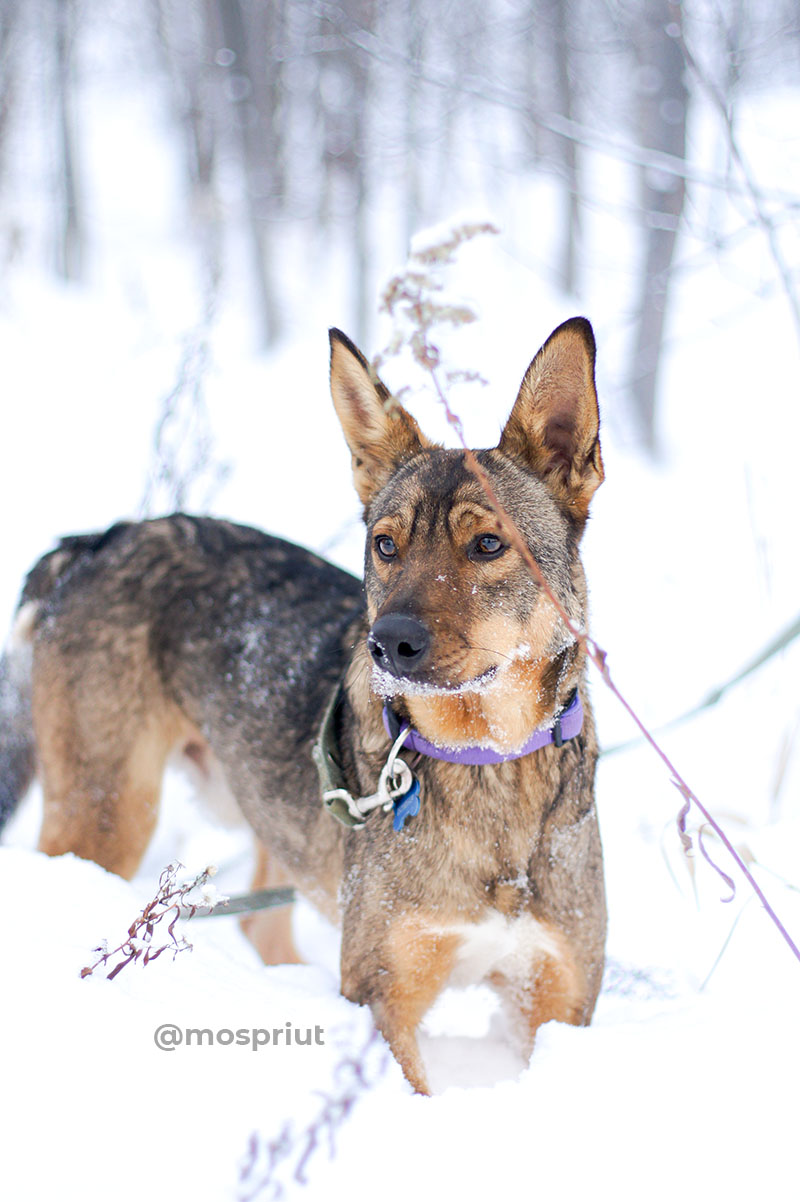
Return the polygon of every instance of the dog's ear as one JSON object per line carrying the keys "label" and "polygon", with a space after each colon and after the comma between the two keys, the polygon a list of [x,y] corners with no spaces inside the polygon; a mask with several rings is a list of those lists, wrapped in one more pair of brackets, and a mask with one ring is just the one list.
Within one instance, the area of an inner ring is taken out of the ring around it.
{"label": "dog's ear", "polygon": [[595,342],[591,325],[585,318],[577,317],[566,321],[554,331],[531,363],[522,382],[518,396],[499,443],[499,451],[526,463],[548,486],[567,514],[580,524],[585,523],[591,498],[604,477],[599,440],[599,415],[594,376]]}
{"label": "dog's ear", "polygon": [[351,453],[354,485],[365,508],[372,497],[389,479],[398,466],[431,444],[422,433],[416,422],[391,395],[386,387],[371,371],[365,358],[349,339],[339,330],[329,330],[331,350],[331,392],[335,408]]}

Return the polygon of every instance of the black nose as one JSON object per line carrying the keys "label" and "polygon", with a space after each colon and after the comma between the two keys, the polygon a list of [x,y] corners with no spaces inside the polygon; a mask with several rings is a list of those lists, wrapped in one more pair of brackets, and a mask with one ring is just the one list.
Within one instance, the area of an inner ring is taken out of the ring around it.
{"label": "black nose", "polygon": [[387,614],[376,621],[368,637],[368,648],[376,664],[398,678],[405,676],[421,665],[427,655],[430,644],[430,637],[426,628],[420,621],[402,614]]}

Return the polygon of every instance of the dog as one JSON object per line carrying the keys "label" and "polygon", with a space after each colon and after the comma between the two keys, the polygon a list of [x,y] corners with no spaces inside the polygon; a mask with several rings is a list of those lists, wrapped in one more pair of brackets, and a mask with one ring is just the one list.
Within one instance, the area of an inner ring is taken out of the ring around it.
{"label": "dog", "polygon": [[[128,879],[135,873],[156,824],[162,773],[173,753],[192,766],[200,786],[238,807],[257,838],[256,887],[291,884],[342,928],[341,991],[349,1000],[368,1005],[413,1090],[429,1092],[415,1031],[444,986],[483,981],[495,987],[528,1054],[538,1027],[550,1020],[588,1024],[603,974],[606,916],[601,848],[593,794],[597,742],[586,685],[586,656],[512,544],[462,452],[432,444],[343,333],[331,330],[331,395],[349,448],[367,530],[364,583],[299,546],[228,521],[177,514],[65,539],[33,567],[24,586],[11,638],[0,665],[0,817],[6,818],[38,772],[45,797],[39,848],[51,856],[72,852]],[[504,510],[511,517],[574,625],[586,629],[587,594],[579,547],[593,493],[603,479],[592,326],[576,317],[554,331],[530,364],[497,448],[475,452]],[[246,930],[266,962],[296,961],[288,909],[249,916]]]}

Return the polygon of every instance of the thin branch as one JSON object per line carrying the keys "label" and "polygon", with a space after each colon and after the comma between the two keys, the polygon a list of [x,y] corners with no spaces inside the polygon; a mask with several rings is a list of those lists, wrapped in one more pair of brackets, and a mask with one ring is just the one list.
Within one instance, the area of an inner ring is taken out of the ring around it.
{"label": "thin branch", "polygon": [[[107,967],[113,958],[119,956],[119,961],[106,975],[111,981],[127,966],[140,960],[145,965],[155,960],[165,951],[171,951],[174,957],[182,951],[191,950],[192,946],[184,936],[178,937],[175,932],[175,926],[185,907],[189,918],[198,907],[186,900],[195,889],[205,887],[217,869],[211,865],[191,880],[179,883],[177,879],[178,871],[184,866],[176,863],[167,866],[161,873],[157,892],[131,924],[125,937],[115,949],[109,951],[106,944],[94,949],[100,955],[93,964],[82,969],[80,975],[82,979],[92,975],[100,965]],[[153,942],[156,927],[167,919],[167,940],[156,947]]]}
{"label": "thin branch", "polygon": [[[596,642],[576,627],[548,584],[539,566],[512,519],[499,501],[486,473],[465,442],[461,421],[451,410],[434,368],[431,372],[439,400],[443,404],[448,420],[456,432],[465,452],[465,461],[470,471],[476,476],[500,521],[501,528],[523,558],[537,583],[556,609],[572,636],[583,645],[587,655],[599,672],[604,682],[630,716],[646,740],[667,768],[675,785],[687,803],[694,804],[725,847],[759,899],[773,922],[800,963],[800,951],[745,863],[720,825],[702,803],[656,740],[612,679],[607,662],[607,654]],[[706,856],[719,873],[718,867]]]}
{"label": "thin branch", "polygon": [[795,288],[791,272],[781,252],[776,223],[764,204],[764,194],[757,185],[752,171],[741,149],[735,133],[731,112],[718,88],[702,69],[681,32],[679,38],[685,60],[700,85],[710,98],[720,115],[726,135],[731,158],[738,168],[744,184],[744,189],[750,200],[758,221],[765,234],[773,261],[780,278],[793,318],[797,337],[800,344],[800,299]]}
{"label": "thin branch", "polygon": [[309,1166],[320,1150],[327,1144],[330,1160],[335,1158],[337,1136],[356,1106],[377,1083],[386,1070],[388,1062],[388,1052],[377,1030],[373,1028],[361,1049],[348,1049],[334,1068],[332,1081],[328,1091],[317,1091],[320,1102],[317,1112],[302,1130],[297,1130],[291,1120],[286,1121],[277,1136],[267,1141],[256,1132],[252,1133],[240,1173],[238,1202],[273,1202],[286,1196],[286,1185],[292,1181],[301,1186],[307,1186]]}
{"label": "thin branch", "polygon": [[[339,5],[322,0],[314,0],[313,9],[319,17],[328,21],[344,43],[387,65],[401,66],[417,80],[454,94],[461,94],[523,114],[533,124],[544,130],[632,165],[650,169],[725,192],[732,191],[731,181],[723,175],[705,170],[680,157],[648,147],[641,147],[630,141],[553,112],[544,113],[536,110],[526,95],[485,79],[476,80],[436,71],[399,51],[371,31],[351,19],[347,28],[344,23],[348,18]],[[796,205],[800,200],[800,194],[771,188],[768,195],[776,201]],[[737,190],[748,191],[746,184]]]}
{"label": "thin branch", "polygon": [[161,412],[154,431],[150,469],[138,515],[143,518],[159,510],[181,510],[187,505],[190,492],[205,476],[209,481],[203,507],[207,506],[210,499],[229,474],[230,465],[214,461],[210,416],[204,394],[205,380],[211,360],[211,333],[215,320],[219,296],[220,272],[214,264],[208,264],[203,309],[196,325],[186,336],[175,383],[161,403]]}
{"label": "thin branch", "polygon": [[[458,310],[448,305],[437,305],[428,294],[428,290],[441,291],[441,285],[424,278],[420,267],[451,262],[459,245],[480,233],[494,232],[491,226],[467,225],[457,229],[449,240],[411,255],[412,269],[391,281],[384,294],[383,307],[393,316],[398,306],[403,305],[414,329],[410,337],[397,334],[389,347],[393,354],[403,345],[409,345],[416,360],[430,375],[440,404],[464,451],[465,464],[481,485],[498,519],[500,530],[521,557],[569,632],[598,670],[605,684],[630,716],[644,738],[666,767],[685,802],[677,821],[685,850],[692,846],[684,826],[690,805],[694,804],[720,840],[755,893],[796,959],[800,962],[800,951],[742,858],[720,825],[702,803],[612,679],[605,651],[586,633],[576,626],[546,580],[543,572],[515,523],[500,501],[485,470],[467,444],[461,420],[451,407],[440,378],[441,352],[431,339],[431,330],[443,320],[452,323]],[[732,883],[700,846],[701,851],[710,864],[728,884]]]}
{"label": "thin branch", "polygon": [[[655,729],[660,732],[673,729],[697,717],[704,711],[715,706],[732,689],[742,682],[786,648],[800,636],[800,614],[794,620],[769,642],[769,644],[740,670],[725,682],[711,690],[701,702]],[[601,754],[608,756],[624,751],[641,743],[641,739],[635,738],[605,749]]]}
{"label": "thin branch", "polygon": [[741,918],[747,908],[753,900],[751,896],[738,912],[718,953],[712,965],[698,989],[698,992],[704,992],[723,957],[729,945]]}

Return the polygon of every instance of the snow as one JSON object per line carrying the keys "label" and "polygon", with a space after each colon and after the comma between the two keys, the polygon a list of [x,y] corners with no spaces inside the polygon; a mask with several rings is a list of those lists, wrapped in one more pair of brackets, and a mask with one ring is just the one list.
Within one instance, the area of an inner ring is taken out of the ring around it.
{"label": "snow", "polygon": [[491,691],[496,687],[502,687],[502,678],[507,668],[505,663],[497,667],[492,667],[480,676],[462,683],[435,685],[397,677],[377,666],[373,666],[371,680],[372,691],[378,695],[388,699],[401,694],[408,696],[458,696],[466,694],[482,694]]}
{"label": "snow", "polygon": [[[18,1199],[72,1196],[126,1199],[183,1196],[212,1199],[237,1196],[236,1169],[244,1160],[251,1131],[273,1140],[290,1118],[298,1131],[319,1112],[320,1095],[338,1090],[337,1064],[369,1041],[369,1016],[338,997],[335,975],[319,967],[262,968],[229,919],[187,925],[195,950],[125,970],[113,981],[78,976],[99,936],[121,935],[147,892],[69,856],[53,862],[25,849],[3,848],[0,887],[9,971],[4,998],[4,1194]],[[755,911],[750,911],[718,979],[702,994],[671,976],[667,985],[619,967],[588,1031],[552,1025],[542,1031],[530,1067],[515,1062],[498,1033],[484,1034],[474,1019],[481,998],[445,999],[453,1012],[423,1044],[443,1092],[432,1100],[411,1097],[394,1063],[368,1059],[371,1084],[335,1135],[335,1159],[324,1141],[307,1165],[311,1197],[368,1197],[378,1188],[387,1199],[445,1186],[464,1198],[515,1189],[528,1180],[542,1191],[574,1199],[611,1180],[617,1198],[656,1197],[749,1196],[784,1197],[792,1143],[790,1031],[797,1011],[790,976]],[[164,1024],[237,1033],[284,1027],[290,1021],[296,1031],[322,1027],[324,1042],[181,1046],[168,1053],[155,1047],[154,1032]],[[299,1195],[289,1158],[279,1177]]]}
{"label": "snow", "polygon": [[[270,1155],[286,1198],[484,1197],[538,1193],[569,1200],[610,1192],[618,1199],[790,1197],[793,1193],[800,967],[739,875],[734,901],[699,856],[685,860],[674,827],[680,799],[653,753],[639,747],[602,760],[597,786],[610,912],[607,983],[590,1029],[546,1026],[529,1065],[514,1053],[493,997],[481,988],[446,992],[426,1019],[422,1045],[436,1097],[415,1098],[372,1031],[369,1014],[338,995],[336,933],[304,903],[296,919],[308,965],[264,968],[232,918],[180,924],[194,950],[127,967],[114,981],[79,975],[103,941],[115,947],[155,888],[161,868],[178,857],[192,874],[216,862],[215,888],[231,894],[248,884],[249,843],[241,830],[216,828],[193,808],[186,783],[170,775],[158,830],[135,882],[127,883],[71,856],[48,860],[35,851],[40,796],[35,789],[3,836],[0,864],[4,973],[1,1193],[15,1202],[74,1197],[96,1202],[191,1197],[196,1202],[278,1196],[262,1183]],[[598,211],[588,221],[605,258],[595,262],[582,308],[596,323],[606,479],[595,500],[585,548],[596,639],[608,653],[612,673],[647,721],[657,725],[680,713],[748,661],[797,610],[798,570],[793,448],[798,443],[797,348],[784,300],[773,287],[754,292],[753,281],[771,274],[756,228],[729,255],[705,256],[677,284],[663,392],[665,455],[655,467],[632,448],[620,404],[622,306],[612,218]],[[132,204],[136,183],[121,178],[97,196],[106,265],[85,289],[58,289],[29,267],[9,273],[1,316],[7,437],[0,491],[4,524],[0,619],[9,623],[23,573],[59,534],[104,526],[139,510],[154,423],[198,314],[191,255],[178,238],[165,254],[164,213]],[[213,341],[207,400],[218,459],[233,466],[210,509],[303,542],[358,572],[363,549],[347,454],[327,396],[326,324],[345,324],[317,287],[305,328],[268,358],[246,352],[242,303],[230,283]],[[797,756],[799,647],[793,645],[699,718],[663,736],[669,753],[727,830],[796,939],[800,933],[800,763]],[[547,197],[521,185],[504,215],[513,232],[466,247],[453,274],[455,289],[480,310],[480,322],[447,338],[451,362],[480,370],[491,385],[454,387],[453,400],[475,445],[494,442],[531,356],[552,328],[574,311],[575,301],[551,294],[515,242],[513,214]],[[765,135],[792,126],[798,96],[781,92],[749,114],[742,132],[759,171],[777,188],[797,157],[798,139]],[[225,1042],[160,1051],[153,1032],[169,1023],[216,1032],[323,1029],[324,1043]],[[613,745],[636,732],[595,676],[593,694],[602,744]],[[427,433],[453,441],[429,391],[419,379],[410,402]],[[147,159],[151,180],[171,172],[155,134]],[[97,154],[114,154],[110,118],[98,114]],[[393,385],[415,375],[403,359],[385,370]],[[128,96],[130,137],[148,121]],[[713,856],[731,872],[722,849],[709,840]],[[363,1087],[346,1062],[363,1062]]]}

